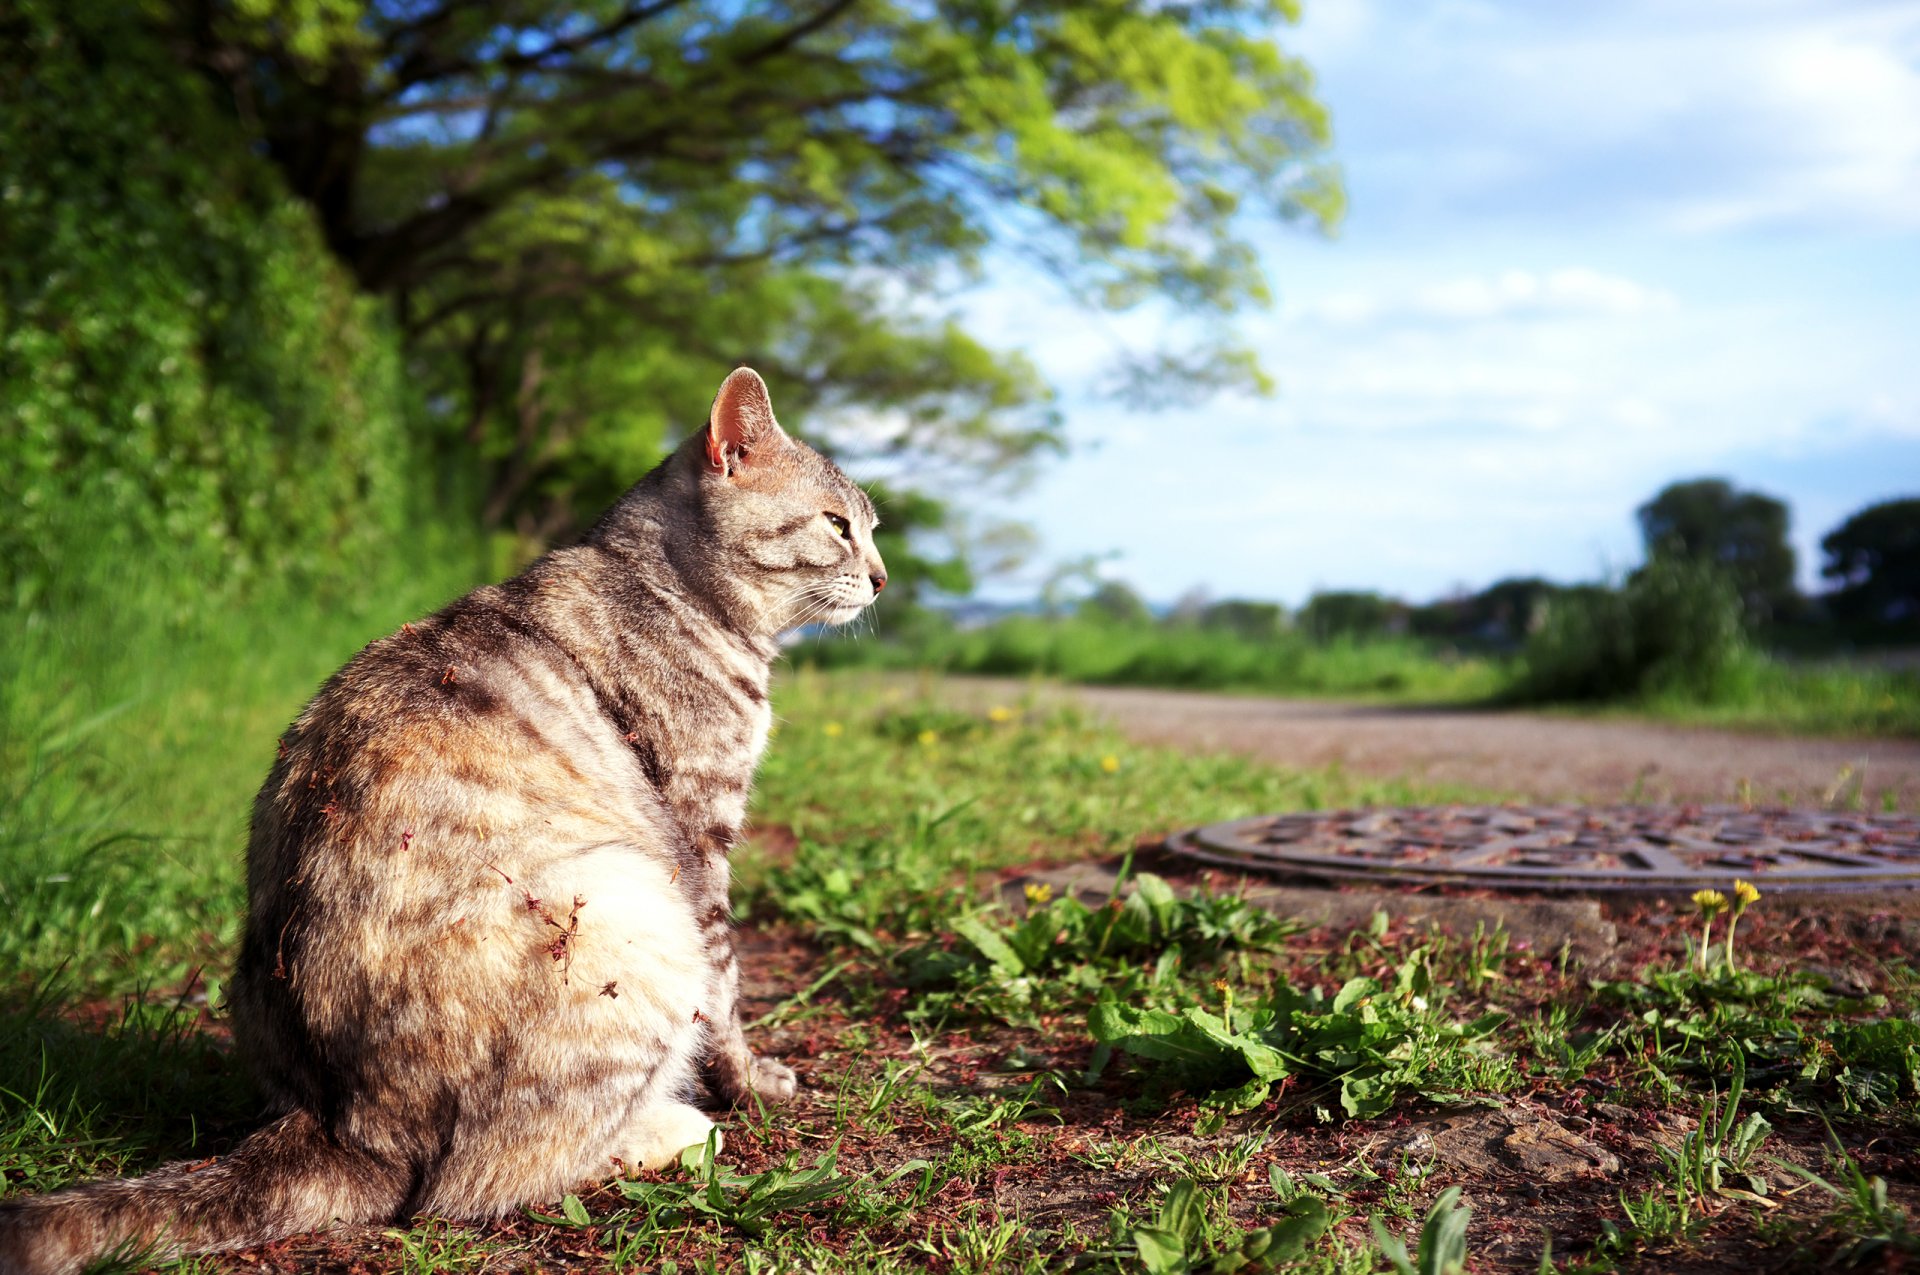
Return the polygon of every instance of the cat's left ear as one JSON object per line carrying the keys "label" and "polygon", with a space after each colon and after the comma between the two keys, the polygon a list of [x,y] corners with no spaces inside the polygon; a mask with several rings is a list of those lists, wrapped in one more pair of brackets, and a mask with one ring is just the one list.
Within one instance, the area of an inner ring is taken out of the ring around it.
{"label": "cat's left ear", "polygon": [[787,441],[774,416],[766,384],[756,372],[746,367],[740,367],[730,374],[723,383],[712,405],[706,436],[706,455],[709,468],[717,473],[729,475],[750,462],[755,455]]}

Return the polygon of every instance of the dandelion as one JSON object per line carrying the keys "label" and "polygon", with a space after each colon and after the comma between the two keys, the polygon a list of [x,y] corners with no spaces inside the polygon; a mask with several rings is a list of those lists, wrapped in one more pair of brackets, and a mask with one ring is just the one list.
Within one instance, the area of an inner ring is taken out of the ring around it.
{"label": "dandelion", "polygon": [[924,746],[931,746],[937,743],[939,738],[937,732],[931,729],[924,729],[917,736],[918,742]]}
{"label": "dandelion", "polygon": [[1691,898],[1704,921],[1702,939],[1698,962],[1700,970],[1704,974],[1706,967],[1706,956],[1711,944],[1711,930],[1714,918],[1729,907],[1727,897],[1717,890],[1703,889],[1694,892]]}
{"label": "dandelion", "polygon": [[1729,970],[1734,968],[1734,944],[1737,922],[1744,911],[1761,897],[1757,888],[1747,881],[1737,879],[1733,885],[1734,900],[1728,926],[1726,941],[1726,957]]}
{"label": "dandelion", "polygon": [[844,732],[844,726],[839,721],[829,721],[822,728],[825,735],[830,738],[839,738]]}
{"label": "dandelion", "polygon": [[1225,979],[1213,980],[1212,987],[1222,995],[1222,1020],[1226,1031],[1230,1036],[1233,1031],[1232,1019],[1233,1005],[1233,995],[1231,986]]}
{"label": "dandelion", "polygon": [[1015,715],[1012,709],[1002,705],[996,705],[991,708],[987,714],[990,721],[1003,724],[1012,721]]}
{"label": "dandelion", "polygon": [[1120,760],[1116,755],[1107,754],[1100,760],[1100,767],[1106,773],[1110,774],[1117,773],[1120,768]]}
{"label": "dandelion", "polygon": [[1048,903],[1053,895],[1053,890],[1050,884],[1044,883],[1030,883],[1024,886],[1024,895],[1029,904],[1038,906]]}

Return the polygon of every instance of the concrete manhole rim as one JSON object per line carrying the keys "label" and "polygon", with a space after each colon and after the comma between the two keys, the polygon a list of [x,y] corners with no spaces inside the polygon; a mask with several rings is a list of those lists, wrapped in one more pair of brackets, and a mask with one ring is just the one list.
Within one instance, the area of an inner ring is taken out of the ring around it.
{"label": "concrete manhole rim", "polygon": [[1168,840],[1169,851],[1199,862],[1246,871],[1382,884],[1447,885],[1528,891],[1689,893],[1699,888],[1725,888],[1737,877],[1780,892],[1817,893],[1920,889],[1920,816],[1736,806],[1465,806],[1398,807],[1254,816],[1191,829]]}

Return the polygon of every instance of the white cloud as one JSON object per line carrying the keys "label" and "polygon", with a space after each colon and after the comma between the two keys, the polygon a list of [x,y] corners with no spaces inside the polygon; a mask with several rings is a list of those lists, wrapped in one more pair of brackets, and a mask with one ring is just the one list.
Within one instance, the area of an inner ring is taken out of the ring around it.
{"label": "white cloud", "polygon": [[1356,223],[1377,217],[1415,226],[1451,214],[1508,222],[1548,212],[1586,223],[1616,224],[1623,217],[1694,234],[1765,225],[1821,225],[1900,229],[1920,228],[1920,10],[1918,6],[1814,0],[1765,4],[1650,0],[1602,5],[1442,5],[1417,12],[1345,0],[1320,0],[1292,42],[1314,62],[1333,106],[1337,143],[1348,169]]}
{"label": "white cloud", "polygon": [[1294,309],[1291,314],[1304,321],[1356,326],[1398,322],[1465,323],[1525,318],[1600,316],[1623,317],[1672,309],[1678,303],[1670,292],[1590,269],[1577,267],[1538,273],[1513,268],[1496,274],[1459,277],[1391,295],[1357,290],[1337,292]]}

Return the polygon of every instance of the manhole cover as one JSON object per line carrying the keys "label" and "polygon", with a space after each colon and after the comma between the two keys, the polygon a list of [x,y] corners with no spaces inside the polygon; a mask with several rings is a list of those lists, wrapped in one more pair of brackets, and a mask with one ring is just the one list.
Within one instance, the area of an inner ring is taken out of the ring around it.
{"label": "manhole cover", "polygon": [[1260,816],[1191,830],[1170,840],[1171,851],[1202,861],[1246,870],[1353,880],[1540,890],[1689,892],[1707,886],[1725,889],[1734,878],[1749,878],[1764,889],[1821,892],[1920,888],[1920,817],[1724,807],[1548,807],[1467,806],[1402,808]]}

